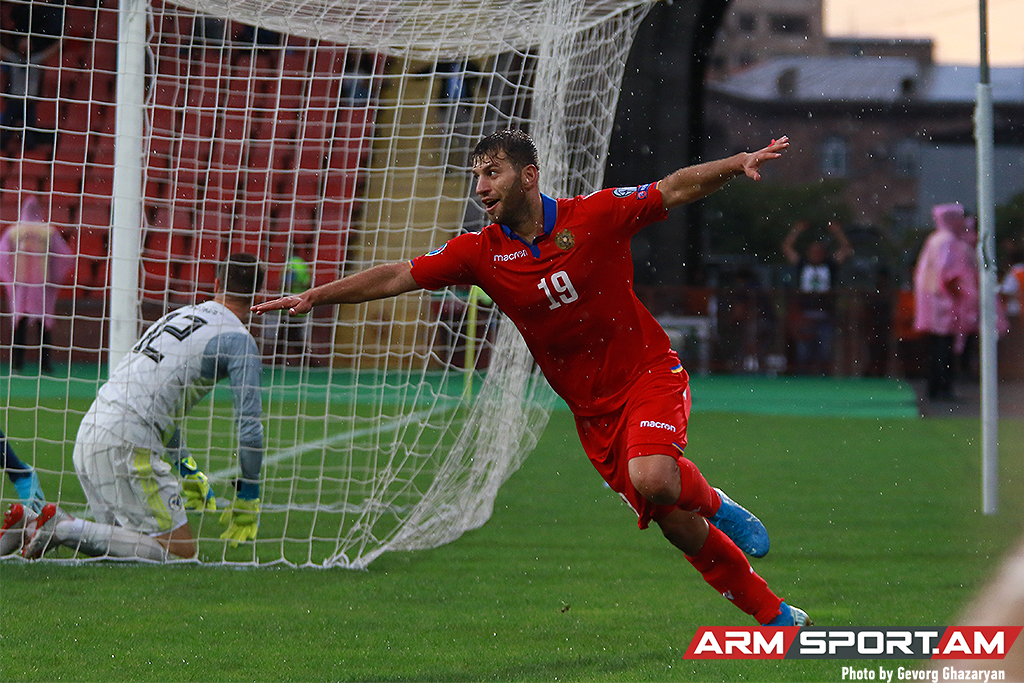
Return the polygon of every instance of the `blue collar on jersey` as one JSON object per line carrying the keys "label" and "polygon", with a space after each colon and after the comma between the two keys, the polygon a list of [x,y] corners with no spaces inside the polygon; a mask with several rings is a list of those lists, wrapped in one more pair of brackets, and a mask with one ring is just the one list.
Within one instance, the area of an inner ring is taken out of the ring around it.
{"label": "blue collar on jersey", "polygon": [[[544,216],[544,230],[543,235],[537,237],[538,240],[552,233],[557,217],[557,203],[555,199],[547,195],[541,194]],[[518,241],[526,246],[535,258],[540,257],[540,250],[536,243],[528,243],[524,240],[508,226],[502,224],[500,226],[506,235],[511,239]]]}

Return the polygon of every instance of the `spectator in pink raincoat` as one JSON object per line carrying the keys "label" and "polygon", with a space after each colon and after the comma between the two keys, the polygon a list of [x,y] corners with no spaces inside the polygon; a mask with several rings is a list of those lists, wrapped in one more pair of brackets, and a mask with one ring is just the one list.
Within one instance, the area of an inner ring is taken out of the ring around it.
{"label": "spectator in pink raincoat", "polygon": [[34,196],[29,196],[23,202],[18,222],[10,226],[0,238],[0,282],[4,282],[9,306],[13,314],[13,340],[11,358],[12,369],[20,371],[23,367],[30,323],[38,321],[40,326],[40,369],[44,372],[52,372],[50,357],[51,334],[57,297],[61,286],[66,283],[74,268],[73,253],[58,231],[44,221],[40,204]]}
{"label": "spectator in pink raincoat", "polygon": [[926,240],[918,259],[914,275],[915,313],[915,329],[926,334],[929,340],[928,397],[934,400],[953,400],[954,363],[957,339],[977,330],[978,310],[978,276],[974,253],[968,242],[968,228],[962,204],[953,203],[934,206],[933,213],[936,229]]}

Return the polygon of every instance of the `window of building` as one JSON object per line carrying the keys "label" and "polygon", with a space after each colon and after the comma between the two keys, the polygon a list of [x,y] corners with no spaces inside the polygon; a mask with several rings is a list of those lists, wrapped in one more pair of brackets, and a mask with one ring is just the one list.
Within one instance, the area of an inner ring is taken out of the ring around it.
{"label": "window of building", "polygon": [[794,67],[782,69],[776,80],[776,87],[778,95],[782,98],[791,98],[796,95],[799,75],[798,69]]}
{"label": "window of building", "polygon": [[845,177],[847,173],[848,149],[847,143],[841,136],[830,136],[822,143],[821,154],[821,170],[823,175],[829,177]]}
{"label": "window of building", "polygon": [[802,15],[780,14],[770,16],[770,28],[773,33],[792,35],[808,35],[810,31],[810,25],[807,17]]}

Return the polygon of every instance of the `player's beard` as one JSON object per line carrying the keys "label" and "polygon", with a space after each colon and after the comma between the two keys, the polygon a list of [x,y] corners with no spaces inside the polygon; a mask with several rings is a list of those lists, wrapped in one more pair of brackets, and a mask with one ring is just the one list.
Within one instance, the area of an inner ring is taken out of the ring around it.
{"label": "player's beard", "polygon": [[515,232],[519,232],[521,227],[528,221],[529,214],[525,191],[520,178],[516,177],[500,201],[499,211],[494,214],[495,222],[507,226]]}

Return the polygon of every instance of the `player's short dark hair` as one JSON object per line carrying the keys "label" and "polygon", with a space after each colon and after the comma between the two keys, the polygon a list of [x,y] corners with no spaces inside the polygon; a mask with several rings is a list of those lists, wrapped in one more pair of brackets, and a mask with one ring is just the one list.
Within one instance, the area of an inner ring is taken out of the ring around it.
{"label": "player's short dark hair", "polygon": [[226,293],[235,296],[251,298],[262,289],[265,276],[265,270],[254,255],[246,253],[237,253],[229,256],[227,260],[219,264],[217,268],[217,276]]}
{"label": "player's short dark hair", "polygon": [[520,130],[507,129],[495,132],[483,138],[474,149],[470,161],[474,165],[485,159],[492,159],[503,153],[508,161],[519,170],[531,165],[539,167],[538,153],[535,143],[529,134]]}

